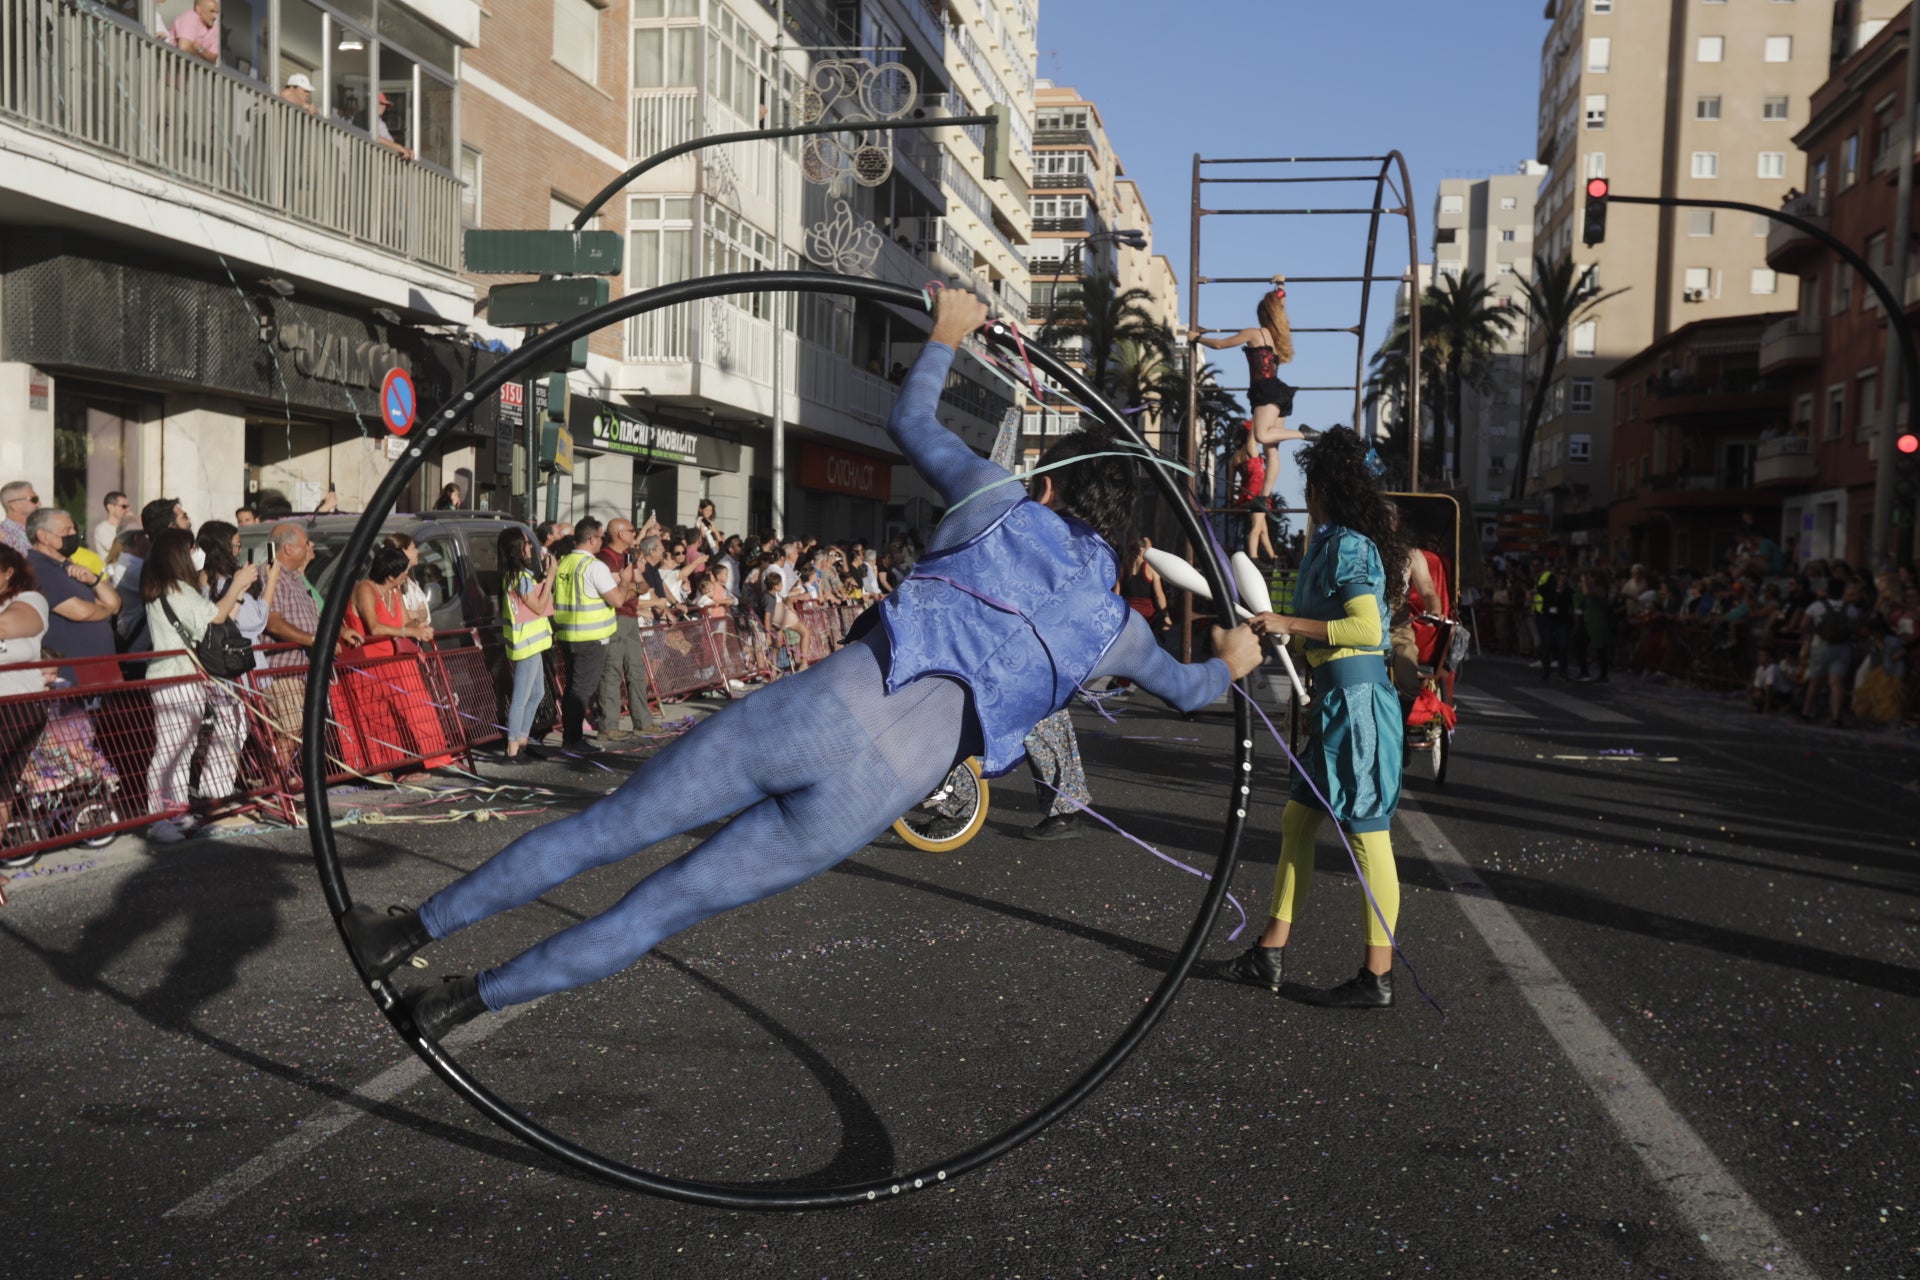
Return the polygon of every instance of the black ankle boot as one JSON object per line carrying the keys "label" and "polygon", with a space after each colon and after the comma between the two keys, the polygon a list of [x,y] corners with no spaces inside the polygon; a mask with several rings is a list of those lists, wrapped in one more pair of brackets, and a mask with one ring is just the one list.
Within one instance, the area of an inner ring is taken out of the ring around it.
{"label": "black ankle boot", "polygon": [[352,956],[370,979],[382,978],[432,941],[416,910],[383,914],[369,906],[356,904],[340,919]]}
{"label": "black ankle boot", "polygon": [[1251,985],[1267,987],[1276,993],[1282,984],[1284,967],[1284,947],[1269,948],[1255,945],[1223,966],[1223,975],[1231,980]]}
{"label": "black ankle boot", "polygon": [[1391,974],[1374,974],[1363,967],[1355,977],[1335,987],[1314,994],[1313,1002],[1321,1007],[1357,1009],[1391,1008],[1393,997]]}
{"label": "black ankle boot", "polygon": [[446,1033],[488,1011],[479,993],[476,976],[465,976],[448,979],[437,985],[411,994],[404,1001],[404,1007],[422,1038],[437,1043]]}

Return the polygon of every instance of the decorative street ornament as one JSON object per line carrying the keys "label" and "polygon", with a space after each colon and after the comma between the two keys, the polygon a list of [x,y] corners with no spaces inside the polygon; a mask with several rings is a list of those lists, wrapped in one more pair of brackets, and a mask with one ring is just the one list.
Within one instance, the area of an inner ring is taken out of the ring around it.
{"label": "decorative street ornament", "polygon": [[[814,64],[796,107],[800,124],[824,122],[835,108],[843,105],[855,115],[870,119],[895,120],[907,114],[917,101],[917,80],[909,69],[897,62],[875,64],[866,58],[832,59]],[[810,136],[802,146],[801,167],[807,182],[828,187],[830,196],[845,194],[849,179],[870,188],[882,184],[893,171],[893,132],[851,129],[843,133]]]}
{"label": "decorative street ornament", "polygon": [[805,246],[808,258],[817,265],[847,275],[872,275],[883,241],[880,231],[870,221],[856,220],[848,201],[835,201],[835,215],[807,228]]}

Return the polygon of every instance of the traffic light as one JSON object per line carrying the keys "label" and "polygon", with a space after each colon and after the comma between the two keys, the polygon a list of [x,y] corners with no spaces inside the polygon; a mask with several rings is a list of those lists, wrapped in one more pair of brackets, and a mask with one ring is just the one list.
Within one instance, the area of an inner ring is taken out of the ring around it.
{"label": "traffic light", "polygon": [[1916,481],[1920,481],[1920,435],[1916,435],[1914,428],[1910,425],[1894,437],[1895,454],[1893,459],[1896,495],[1903,501],[1911,501],[1915,495]]}
{"label": "traffic light", "polygon": [[985,132],[984,155],[984,176],[987,180],[1005,182],[1012,173],[1012,161],[1011,112],[1004,106],[998,106],[988,113],[992,118]]}
{"label": "traffic light", "polygon": [[1605,178],[1592,178],[1587,183],[1583,240],[1585,245],[1592,246],[1602,243],[1605,239],[1607,202],[1609,183]]}

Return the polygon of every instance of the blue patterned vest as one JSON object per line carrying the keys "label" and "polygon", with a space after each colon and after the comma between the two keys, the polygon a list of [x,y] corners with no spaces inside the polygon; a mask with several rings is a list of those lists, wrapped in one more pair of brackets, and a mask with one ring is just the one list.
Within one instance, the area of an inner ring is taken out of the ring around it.
{"label": "blue patterned vest", "polygon": [[1022,499],[985,531],[958,547],[926,555],[881,607],[892,651],[886,686],[891,694],[924,675],[948,675],[968,685],[983,741],[983,770],[991,776],[1007,772],[1024,757],[1024,740],[1038,722],[1062,707],[1095,669],[1123,628],[1129,609],[1113,589],[1117,576],[1117,557],[1103,539],[1081,522],[1063,518],[1031,499]]}

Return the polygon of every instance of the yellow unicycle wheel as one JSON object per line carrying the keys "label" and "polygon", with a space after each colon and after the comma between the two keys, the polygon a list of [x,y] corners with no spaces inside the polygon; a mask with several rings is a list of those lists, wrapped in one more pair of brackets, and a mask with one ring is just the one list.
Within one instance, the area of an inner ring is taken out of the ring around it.
{"label": "yellow unicycle wheel", "polygon": [[931,852],[948,852],[962,847],[976,835],[984,824],[988,811],[990,787],[982,773],[978,758],[970,758],[955,765],[939,789],[893,824],[893,830],[913,848]]}

